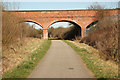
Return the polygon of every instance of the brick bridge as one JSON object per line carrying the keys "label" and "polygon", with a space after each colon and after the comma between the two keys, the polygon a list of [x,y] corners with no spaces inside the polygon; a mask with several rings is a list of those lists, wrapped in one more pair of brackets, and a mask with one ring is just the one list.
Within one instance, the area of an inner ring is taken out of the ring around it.
{"label": "brick bridge", "polygon": [[[81,34],[82,38],[86,33],[86,30],[87,26],[96,21],[100,19],[96,18],[96,15],[97,11],[93,10],[46,10],[46,11],[44,10],[42,11],[10,11],[14,14],[24,19],[22,20],[25,22],[33,22],[39,24],[41,27],[42,25],[43,31],[43,37],[44,39],[48,39],[48,27],[52,24],[56,22],[63,21],[65,21],[77,24],[78,25],[81,27]],[[117,14],[118,12],[118,10],[112,9],[110,10],[105,10],[106,12],[110,12],[111,15]]]}

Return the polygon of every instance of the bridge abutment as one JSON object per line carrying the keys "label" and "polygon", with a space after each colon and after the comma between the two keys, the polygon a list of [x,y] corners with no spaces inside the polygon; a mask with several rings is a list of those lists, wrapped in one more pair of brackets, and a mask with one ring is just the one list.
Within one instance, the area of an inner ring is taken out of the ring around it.
{"label": "bridge abutment", "polygon": [[[48,29],[43,29],[43,39],[48,39]],[[86,27],[82,27],[81,30],[81,37],[85,37],[86,35]]]}
{"label": "bridge abutment", "polygon": [[86,35],[86,27],[81,27],[81,37],[85,37]]}
{"label": "bridge abutment", "polygon": [[48,39],[48,29],[43,29],[43,39]]}

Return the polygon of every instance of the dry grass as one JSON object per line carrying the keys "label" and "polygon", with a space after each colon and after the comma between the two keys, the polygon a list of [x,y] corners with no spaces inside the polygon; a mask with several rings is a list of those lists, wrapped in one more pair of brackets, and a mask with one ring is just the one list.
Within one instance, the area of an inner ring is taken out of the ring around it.
{"label": "dry grass", "polygon": [[[100,52],[94,48],[90,46],[89,46],[86,44],[73,41],[68,41],[74,44],[80,48],[81,49],[86,49],[87,51],[90,55],[91,56],[93,56],[88,58],[94,65],[91,66],[94,66],[95,64],[96,68],[97,66],[96,71],[98,70],[99,73],[99,70],[101,74],[102,73],[101,75],[103,76],[107,76],[107,74],[110,75],[107,77],[111,77],[110,76],[113,77],[115,76],[116,78],[118,75],[118,66],[115,62],[110,60],[106,61],[100,58],[99,54]],[[98,60],[95,60],[96,59]]]}
{"label": "dry grass", "polygon": [[15,50],[15,51],[12,49],[7,49],[7,50],[3,52],[2,59],[2,64],[3,66],[2,65],[3,69],[3,73],[15,67],[21,62],[26,59],[27,56],[28,58],[28,54],[29,55],[38,48],[41,44],[43,40],[41,40],[37,38],[32,38],[28,37],[30,38],[25,38],[25,43],[22,47],[18,47],[14,48]]}
{"label": "dry grass", "polygon": [[[22,80],[20,79],[24,80],[28,77],[33,70],[42,58],[43,58],[50,46],[51,42],[50,40],[42,40],[41,44],[40,42],[34,45],[38,45],[40,46],[30,54],[26,56],[25,60],[23,60],[19,65],[18,63],[17,67],[15,67],[12,69],[6,72],[2,75],[3,80],[4,79],[8,78],[7,79],[9,78],[16,79],[20,78],[18,79]],[[28,50],[30,48],[33,50],[32,48],[28,46]],[[31,47],[33,45],[32,43]],[[37,48],[35,46],[33,47]]]}

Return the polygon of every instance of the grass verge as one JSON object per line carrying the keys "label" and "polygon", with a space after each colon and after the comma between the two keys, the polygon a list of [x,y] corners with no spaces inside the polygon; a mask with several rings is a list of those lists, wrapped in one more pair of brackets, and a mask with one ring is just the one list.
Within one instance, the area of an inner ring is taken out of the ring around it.
{"label": "grass verge", "polygon": [[6,73],[2,76],[3,80],[7,78],[27,78],[27,77],[35,67],[42,58],[46,53],[48,50],[51,44],[51,41],[49,40],[44,40],[41,45],[40,45],[38,49],[37,49],[33,52],[31,52],[33,53],[29,55],[27,60],[23,61],[15,68],[6,72],[4,72]]}
{"label": "grass verge", "polygon": [[63,41],[69,45],[79,54],[81,58],[88,68],[92,71],[96,78],[98,78],[98,80],[107,80],[111,78],[114,79],[112,78],[117,78],[118,74],[118,73],[115,69],[114,70],[112,66],[107,65],[107,61],[106,63],[105,61],[98,58],[92,54],[89,53],[86,49],[82,48],[80,48],[74,44],[68,41],[64,40]]}

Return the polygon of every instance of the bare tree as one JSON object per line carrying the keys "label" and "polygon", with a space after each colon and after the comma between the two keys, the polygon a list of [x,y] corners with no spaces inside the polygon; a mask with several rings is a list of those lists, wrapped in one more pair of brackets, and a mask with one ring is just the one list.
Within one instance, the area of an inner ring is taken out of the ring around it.
{"label": "bare tree", "polygon": [[110,16],[110,15],[109,11],[107,11],[104,5],[101,5],[96,2],[94,3],[88,7],[88,10],[96,10],[97,11],[95,16],[96,16],[97,19],[102,19],[102,18]]}
{"label": "bare tree", "polygon": [[94,3],[87,8],[90,10],[96,10],[105,9],[105,6],[102,6],[96,2]]}
{"label": "bare tree", "polygon": [[17,2],[1,2],[2,4],[2,10],[19,10],[19,4],[21,3]]}

